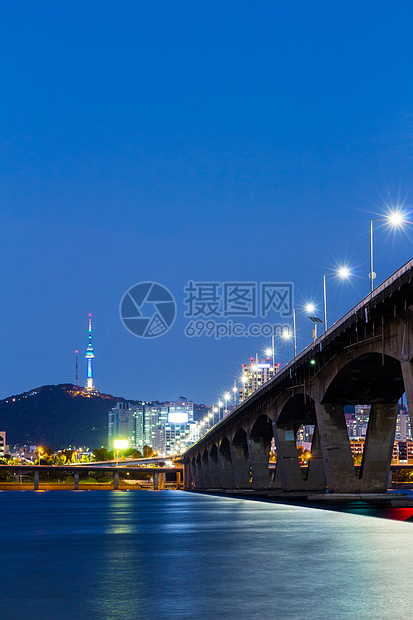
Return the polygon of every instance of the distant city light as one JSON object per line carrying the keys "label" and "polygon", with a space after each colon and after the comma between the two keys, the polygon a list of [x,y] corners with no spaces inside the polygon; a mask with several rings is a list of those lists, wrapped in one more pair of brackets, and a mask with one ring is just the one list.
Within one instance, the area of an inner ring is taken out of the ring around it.
{"label": "distant city light", "polygon": [[129,447],[129,443],[128,440],[122,439],[116,439],[114,442],[114,448],[117,450],[124,450],[128,448]]}

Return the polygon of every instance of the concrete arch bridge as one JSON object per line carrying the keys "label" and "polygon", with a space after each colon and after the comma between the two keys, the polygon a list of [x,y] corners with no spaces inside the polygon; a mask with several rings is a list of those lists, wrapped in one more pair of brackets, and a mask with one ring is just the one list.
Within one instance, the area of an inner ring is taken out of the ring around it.
{"label": "concrete arch bridge", "polygon": [[[388,485],[395,432],[398,401],[405,392],[413,429],[413,258],[363,300],[288,364],[273,378],[250,396],[185,452],[180,462],[184,464],[186,489],[207,490],[263,491],[278,493],[343,493],[385,493]],[[362,463],[358,470],[354,467],[343,407],[352,404],[372,404]],[[308,469],[300,467],[296,445],[296,432],[302,424],[315,426]],[[274,469],[269,468],[269,450],[274,437],[278,461]]]}

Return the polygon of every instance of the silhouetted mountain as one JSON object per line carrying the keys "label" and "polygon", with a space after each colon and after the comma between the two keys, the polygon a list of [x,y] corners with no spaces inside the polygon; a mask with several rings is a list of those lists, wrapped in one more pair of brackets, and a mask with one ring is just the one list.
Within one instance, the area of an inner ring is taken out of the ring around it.
{"label": "silhouetted mountain", "polygon": [[56,450],[70,445],[78,446],[100,447],[107,444],[107,430],[108,412],[118,402],[125,402],[123,398],[105,394],[92,395],[70,384],[61,384],[56,386],[52,385],[43,386],[21,394],[12,396],[0,401],[0,429],[6,431],[6,440],[9,445],[20,444],[47,445]]}
{"label": "silhouetted mountain", "polygon": [[[91,449],[107,445],[107,427],[109,410],[119,402],[127,402],[138,405],[143,401],[127,399],[100,393],[93,395],[71,384],[45,385],[0,401],[0,430],[6,431],[6,440],[8,445],[46,445],[56,450],[70,446],[85,446]],[[194,405],[194,417],[199,420],[207,411],[206,405]]]}

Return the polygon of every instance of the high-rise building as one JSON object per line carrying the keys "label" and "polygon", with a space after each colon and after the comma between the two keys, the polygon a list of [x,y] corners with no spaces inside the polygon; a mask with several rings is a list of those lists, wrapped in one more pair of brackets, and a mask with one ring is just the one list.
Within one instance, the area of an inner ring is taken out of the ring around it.
{"label": "high-rise building", "polygon": [[6,432],[4,431],[0,431],[0,457],[4,457],[6,450]]}
{"label": "high-rise building", "polygon": [[160,453],[164,456],[177,454],[181,453],[192,444],[199,439],[199,425],[196,423],[172,423],[168,422],[163,424],[161,430],[161,440]]}
{"label": "high-rise building", "polygon": [[146,403],[144,406],[144,445],[151,446],[155,453],[161,453],[161,433],[162,425],[166,423],[168,418],[168,407],[162,404],[152,403]]}
{"label": "high-rise building", "polygon": [[408,441],[412,439],[412,434],[410,420],[407,408],[405,405],[399,405],[398,413],[396,421],[396,429],[395,440],[404,442]]}
{"label": "high-rise building", "polygon": [[180,396],[177,401],[171,401],[167,404],[169,407],[169,413],[170,417],[168,419],[169,421],[178,423],[182,423],[183,421],[191,423],[194,421],[194,403]]}
{"label": "high-rise building", "polygon": [[280,369],[280,364],[278,363],[273,365],[271,362],[271,358],[258,359],[258,355],[256,358],[250,357],[250,364],[242,364],[242,385],[239,391],[239,402],[242,402],[265,383],[274,377]]}
{"label": "high-rise building", "polygon": [[144,443],[144,410],[143,406],[120,402],[108,413],[108,445],[111,450],[116,439],[124,439],[128,440],[130,448],[135,448],[142,452]]}
{"label": "high-rise building", "polygon": [[85,357],[87,361],[87,375],[86,390],[90,391],[94,391],[95,389],[93,382],[93,372],[92,361],[95,357],[92,342],[92,321],[91,314],[89,314],[89,331],[88,329],[89,334],[88,339],[89,339]]}

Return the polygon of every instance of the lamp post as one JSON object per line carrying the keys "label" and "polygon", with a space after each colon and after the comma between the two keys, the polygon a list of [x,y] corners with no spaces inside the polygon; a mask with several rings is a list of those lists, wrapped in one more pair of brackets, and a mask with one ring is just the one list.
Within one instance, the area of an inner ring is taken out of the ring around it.
{"label": "lamp post", "polygon": [[327,332],[327,307],[326,284],[326,276],[333,276],[337,277],[341,279],[348,279],[351,275],[350,269],[346,266],[342,266],[335,272],[323,274],[323,289],[324,311],[324,331]]}
{"label": "lamp post", "polygon": [[219,399],[218,405],[219,409],[218,416],[219,421],[221,418],[221,409],[223,406],[223,402],[220,400]]}
{"label": "lamp post", "polygon": [[376,278],[376,274],[373,269],[373,222],[378,221],[384,221],[394,228],[400,227],[405,223],[407,223],[406,215],[400,211],[392,211],[384,218],[376,218],[370,219],[370,272],[369,276],[370,280],[370,292],[372,293],[374,288],[373,284],[373,280]]}
{"label": "lamp post", "polygon": [[121,450],[125,450],[129,447],[129,443],[128,440],[122,439],[118,439],[114,441],[114,447],[116,451],[116,466],[118,466],[119,457],[119,453]]}
{"label": "lamp post", "polygon": [[234,385],[232,389],[234,397],[234,409],[236,406],[236,397],[237,391],[236,380],[234,380]]}
{"label": "lamp post", "polygon": [[321,324],[322,320],[314,315],[315,309],[316,309],[314,305],[315,304],[310,303],[308,304],[307,304],[305,308],[307,312],[308,318],[312,321],[314,325],[312,333],[312,335],[314,342],[316,341],[317,337],[317,324]]}
{"label": "lamp post", "polygon": [[[218,413],[219,410],[218,407],[214,406],[213,409],[213,422],[215,425],[215,414]],[[218,422],[219,420],[219,415],[218,417]]]}
{"label": "lamp post", "polygon": [[227,392],[226,391],[224,395],[225,405],[225,416],[228,412],[228,401],[230,397],[230,394]]}

